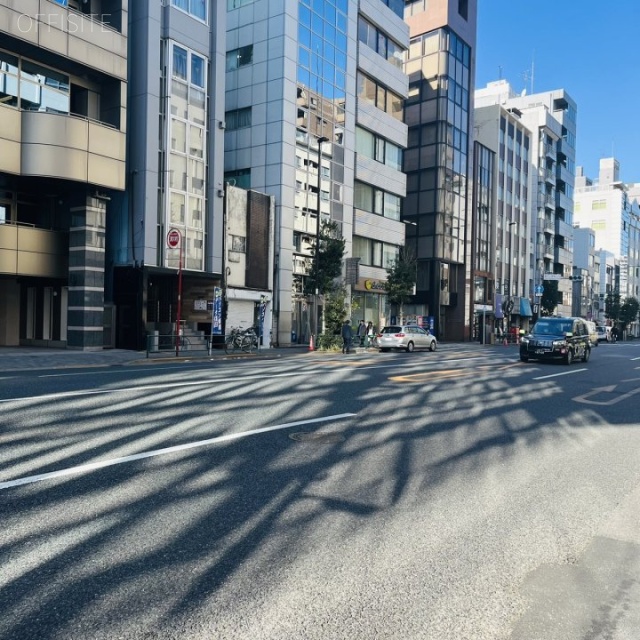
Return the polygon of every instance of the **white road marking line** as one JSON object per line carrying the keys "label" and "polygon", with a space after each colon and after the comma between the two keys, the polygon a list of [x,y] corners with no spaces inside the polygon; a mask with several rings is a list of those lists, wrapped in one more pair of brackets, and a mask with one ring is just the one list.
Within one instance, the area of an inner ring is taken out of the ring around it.
{"label": "white road marking line", "polygon": [[265,427],[238,433],[234,433],[203,440],[130,455],[118,458],[80,465],[56,471],[0,482],[0,490],[60,477],[86,473],[106,467],[177,452],[204,446],[243,438],[258,434],[280,430],[298,426],[340,420],[356,416],[353,412],[329,416]]}
{"label": "white road marking line", "polygon": [[[100,375],[111,375],[125,372],[127,373],[152,372],[170,370],[176,371],[176,366],[175,364],[169,367],[158,367],[154,365],[147,365],[143,368],[135,369],[118,369],[117,367],[106,370],[94,371],[91,372],[91,376]],[[86,371],[82,372],[63,373],[51,374],[44,374],[36,376],[39,378],[52,378],[63,377],[84,376],[88,375]],[[184,367],[179,370],[182,371],[191,367]],[[175,363],[179,365],[183,363]]]}
{"label": "white road marking line", "polygon": [[631,358],[631,362],[632,361],[640,360],[640,357],[636,357],[638,358]]}
{"label": "white road marking line", "polygon": [[560,376],[569,375],[580,372],[587,371],[589,370],[585,368],[581,368],[583,369],[573,369],[575,370],[568,371],[561,373],[554,374],[533,378],[533,380],[539,380],[556,377]]}

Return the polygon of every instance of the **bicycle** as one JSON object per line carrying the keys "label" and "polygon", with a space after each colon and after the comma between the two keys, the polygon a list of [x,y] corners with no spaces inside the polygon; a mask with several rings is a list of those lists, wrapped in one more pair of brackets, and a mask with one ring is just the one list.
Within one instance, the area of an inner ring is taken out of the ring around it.
{"label": "bicycle", "polygon": [[231,329],[231,333],[225,338],[225,353],[229,354],[237,350],[249,353],[258,347],[258,338],[254,328],[243,329],[238,327]]}

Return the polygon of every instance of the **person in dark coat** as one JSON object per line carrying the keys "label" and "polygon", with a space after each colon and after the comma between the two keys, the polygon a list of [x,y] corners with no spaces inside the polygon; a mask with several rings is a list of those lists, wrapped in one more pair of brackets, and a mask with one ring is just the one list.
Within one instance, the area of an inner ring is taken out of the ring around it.
{"label": "person in dark coat", "polygon": [[342,353],[349,353],[349,352],[353,337],[353,331],[349,320],[347,319],[344,323],[342,327],[341,334],[343,340]]}

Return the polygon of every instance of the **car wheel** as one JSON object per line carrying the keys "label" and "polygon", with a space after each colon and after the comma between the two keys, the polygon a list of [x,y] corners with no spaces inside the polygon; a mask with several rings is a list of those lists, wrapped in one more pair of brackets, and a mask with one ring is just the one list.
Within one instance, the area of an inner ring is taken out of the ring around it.
{"label": "car wheel", "polygon": [[409,352],[413,352],[414,350],[414,344],[413,342],[409,342],[406,347],[406,351]]}
{"label": "car wheel", "polygon": [[590,353],[591,349],[587,347],[585,350],[583,357],[583,362],[588,362],[590,357]]}
{"label": "car wheel", "polygon": [[436,341],[434,340],[430,343],[429,347],[429,351],[433,352],[436,351],[437,347]]}
{"label": "car wheel", "polygon": [[529,357],[525,355],[520,355],[520,361],[525,362],[525,363],[529,361]]}
{"label": "car wheel", "polygon": [[573,352],[570,348],[567,352],[567,353],[564,360],[565,362],[565,364],[570,365],[573,361]]}

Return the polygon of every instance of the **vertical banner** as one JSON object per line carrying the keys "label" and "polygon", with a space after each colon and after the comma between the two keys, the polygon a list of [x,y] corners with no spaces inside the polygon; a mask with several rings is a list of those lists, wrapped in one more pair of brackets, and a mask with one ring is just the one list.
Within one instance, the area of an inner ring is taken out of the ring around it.
{"label": "vertical banner", "polygon": [[264,327],[265,313],[266,315],[267,296],[262,295],[260,299],[259,318],[259,331],[260,345],[264,345],[263,339]]}
{"label": "vertical banner", "polygon": [[211,331],[212,335],[222,335],[222,289],[219,287],[214,287],[214,295],[212,313],[212,327]]}

